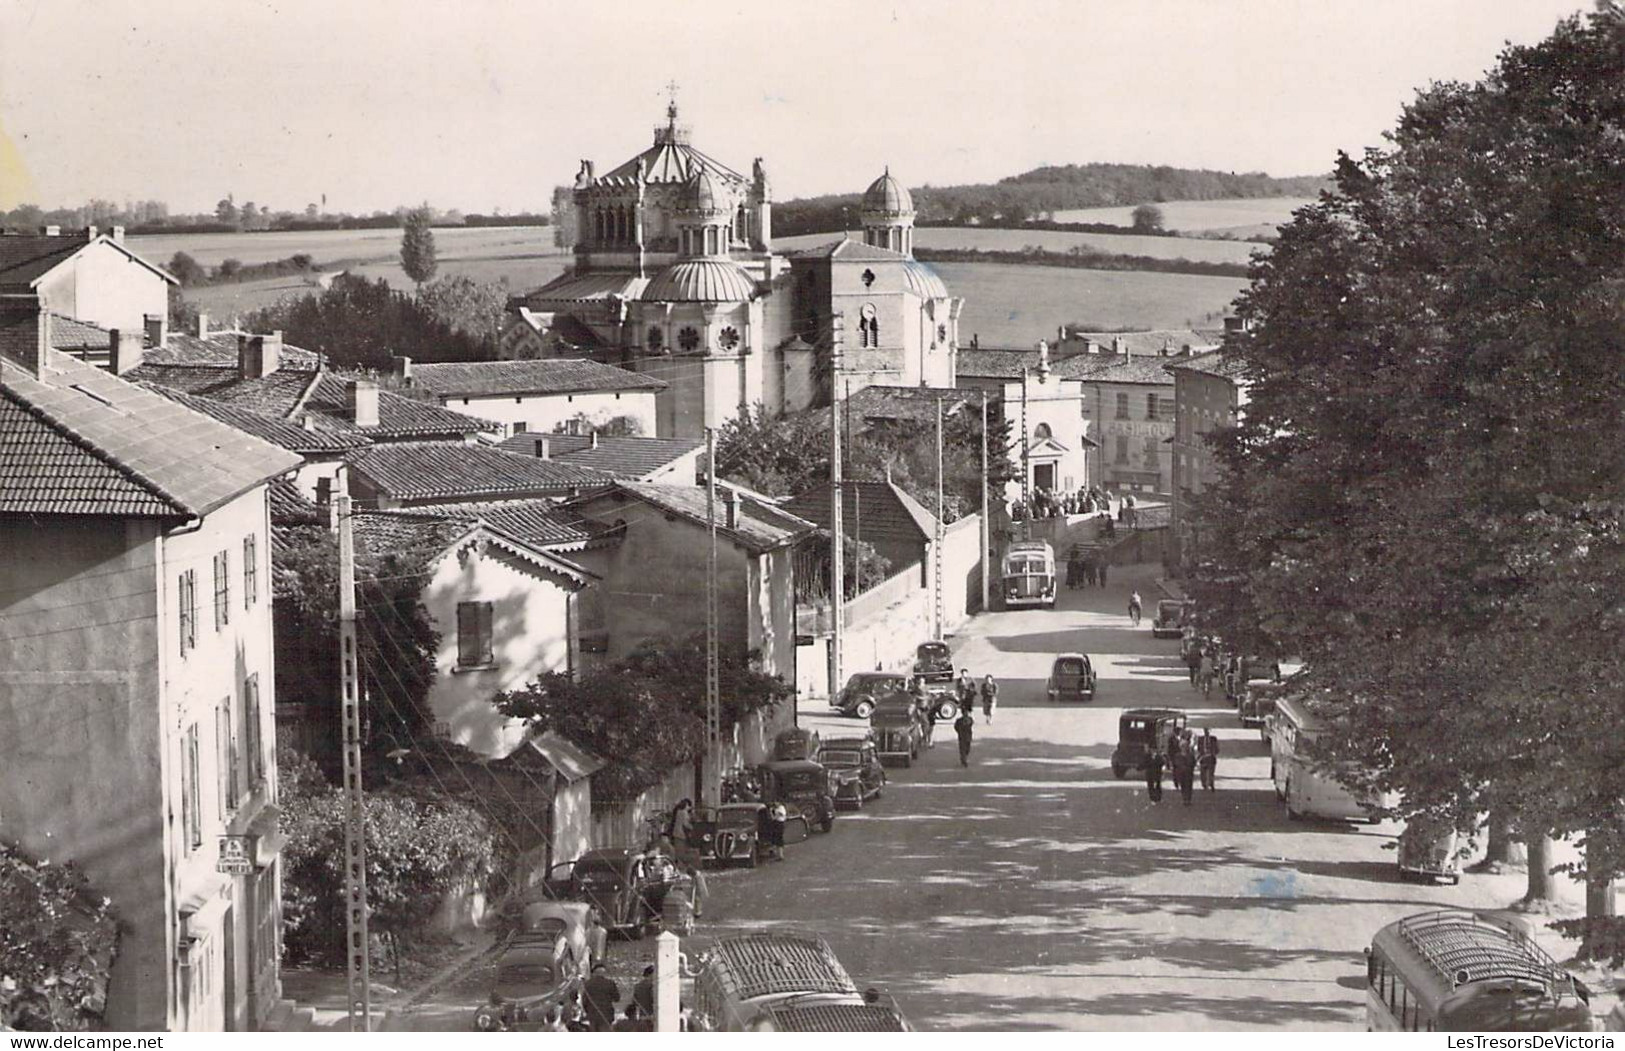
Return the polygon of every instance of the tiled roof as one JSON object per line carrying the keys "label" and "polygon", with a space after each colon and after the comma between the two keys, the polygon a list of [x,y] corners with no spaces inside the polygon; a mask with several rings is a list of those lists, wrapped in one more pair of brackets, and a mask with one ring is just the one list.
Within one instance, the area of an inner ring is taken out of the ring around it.
{"label": "tiled roof", "polygon": [[377,554],[406,551],[441,553],[472,531],[507,545],[509,549],[550,570],[574,579],[578,584],[586,584],[597,576],[556,553],[533,545],[473,516],[454,516],[425,513],[415,510],[361,510],[353,518],[357,543],[365,550]]}
{"label": "tiled roof", "polygon": [[944,417],[951,416],[972,402],[972,394],[961,390],[887,385],[870,385],[852,394],[847,400],[847,411],[865,420],[904,420],[917,423],[934,423],[937,413],[937,403],[940,398]]}
{"label": "tiled roof", "polygon": [[961,346],[956,359],[956,374],[967,378],[1020,379],[1024,367],[1036,369],[1040,357],[1036,350],[998,349],[982,349]]}
{"label": "tiled roof", "polygon": [[1187,329],[1167,329],[1118,332],[1067,330],[1065,348],[1069,353],[1076,353],[1075,343],[1089,339],[1108,349],[1118,344],[1132,356],[1160,356],[1166,351],[1169,355],[1178,353],[1183,347],[1188,346],[1197,351],[1211,349],[1219,343],[1196,331]]}
{"label": "tiled roof", "polygon": [[663,390],[668,386],[664,381],[589,359],[556,358],[552,359],[428,364],[414,365],[412,372],[414,382],[442,397],[462,397],[492,395],[558,394],[594,391]]}
{"label": "tiled roof", "polygon": [[432,505],[415,509],[418,513],[470,520],[478,518],[508,534],[540,548],[580,548],[613,540],[614,534],[609,527],[585,518],[573,508],[545,499],[532,499]]}
{"label": "tiled roof", "polygon": [[909,258],[903,253],[872,245],[847,237],[839,240],[789,253],[791,259],[819,259],[826,258],[850,262],[901,262]]}
{"label": "tiled roof", "polygon": [[[212,365],[236,368],[239,360],[238,335],[247,335],[232,329],[210,333],[207,339],[201,339],[193,333],[169,332],[163,347],[148,347],[143,354],[143,362],[170,365]],[[317,353],[291,344],[283,343],[279,353],[280,367],[292,370],[312,370],[318,367],[322,357]]]}
{"label": "tiled roof", "polygon": [[67,352],[86,350],[99,350],[104,357],[108,354],[110,331],[95,324],[53,313],[50,322],[50,338],[53,348]]}
{"label": "tiled roof", "polygon": [[573,783],[590,775],[605,766],[605,761],[551,729],[538,734],[531,731],[519,747],[509,755],[493,762],[492,766],[521,765],[532,755],[568,783]]}
{"label": "tiled roof", "polygon": [[611,482],[607,475],[574,465],[515,455],[491,447],[447,442],[402,442],[375,445],[351,455],[348,462],[384,495],[400,499],[468,499],[537,496],[600,487]]}
{"label": "tiled roof", "polygon": [[40,378],[9,362],[0,362],[0,405],[5,406],[0,428],[0,511],[15,513],[188,517],[204,514],[252,487],[300,466],[297,456],[54,350]]}
{"label": "tiled roof", "polygon": [[1173,378],[1164,368],[1172,359],[1160,356],[1134,355],[1124,357],[1109,355],[1079,354],[1056,363],[1056,374],[1064,378],[1078,379],[1088,383],[1124,383],[1173,386]]}
{"label": "tiled roof", "polygon": [[146,362],[126,374],[129,378],[164,386],[272,417],[288,419],[303,413],[311,414],[318,429],[349,431],[378,438],[394,439],[442,436],[463,436],[497,428],[495,424],[427,402],[417,401],[384,389],[379,391],[379,424],[358,428],[351,420],[348,404],[349,385],[356,379],[338,373],[282,368],[264,377],[242,378],[236,367],[158,364]]}
{"label": "tiled roof", "polygon": [[[937,524],[933,514],[906,492],[890,482],[848,481],[842,483],[843,526],[849,535],[869,540],[897,540],[911,543],[934,541]],[[784,509],[824,528],[830,527],[831,498],[829,486],[825,484],[791,498],[781,505]]]}
{"label": "tiled roof", "polygon": [[[716,501],[718,533],[753,551],[767,551],[793,542],[813,529],[813,523],[749,495],[739,493],[736,525],[732,528],[725,526],[726,500],[720,491]],[[709,525],[706,490],[700,487],[623,481],[616,484],[615,493],[630,497],[688,519],[703,528]],[[598,496],[582,497],[581,505],[596,501]]]}
{"label": "tiled roof", "polygon": [[0,235],[0,286],[28,287],[57,266],[92,244],[104,243],[172,284],[178,283],[172,275],[138,255],[125,245],[105,235],[91,239],[83,231],[56,236],[22,235]]}
{"label": "tiled roof", "polygon": [[268,487],[268,499],[273,526],[315,525],[325,523],[326,518],[322,508],[305,497],[293,481],[284,478],[273,481]]}
{"label": "tiled roof", "polygon": [[522,432],[502,442],[498,447],[518,455],[539,456],[538,445],[545,438],[549,447],[549,458],[590,468],[621,479],[640,480],[658,472],[681,458],[692,454],[704,445],[700,440],[600,435],[595,447],[590,436]]}
{"label": "tiled roof", "polygon": [[316,454],[360,448],[369,444],[369,439],[359,432],[330,429],[308,429],[286,419],[266,415],[201,396],[192,395],[154,383],[147,382],[144,386],[185,406],[245,432],[301,454]]}
{"label": "tiled roof", "polygon": [[1218,350],[1175,359],[1165,359],[1164,367],[1169,370],[1185,370],[1213,375],[1231,379],[1239,379],[1245,377],[1246,363],[1238,354]]}
{"label": "tiled roof", "polygon": [[588,302],[605,300],[612,295],[625,300],[636,300],[649,279],[625,272],[594,272],[583,274],[568,272],[525,297],[533,305],[538,302]]}

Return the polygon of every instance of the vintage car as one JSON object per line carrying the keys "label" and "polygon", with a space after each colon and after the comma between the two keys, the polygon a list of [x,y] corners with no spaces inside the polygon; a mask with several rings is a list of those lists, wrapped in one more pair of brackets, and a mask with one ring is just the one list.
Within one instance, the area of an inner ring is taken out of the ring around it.
{"label": "vintage car", "polygon": [[1244,685],[1238,707],[1239,720],[1243,726],[1259,728],[1262,740],[1268,741],[1267,720],[1275,712],[1277,701],[1287,692],[1287,684],[1271,678],[1254,678]]}
{"label": "vintage car", "polygon": [[905,767],[911,766],[923,746],[925,717],[917,704],[914,696],[907,693],[898,693],[882,698],[870,716],[871,735],[875,741],[880,761],[895,760]]}
{"label": "vintage car", "polygon": [[584,980],[589,976],[592,962],[604,955],[606,947],[602,942],[603,930],[592,926],[592,907],[586,903],[544,900],[524,902],[515,929],[515,938],[564,938]]}
{"label": "vintage car", "polygon": [[568,938],[563,935],[531,934],[520,932],[509,941],[498,956],[489,1000],[476,1009],[472,1025],[479,1031],[517,1031],[541,1029],[549,1012],[563,1012],[584,986],[581,962],[575,955]]}
{"label": "vintage car", "polygon": [[1111,757],[1111,768],[1115,777],[1122,779],[1128,772],[1143,770],[1150,752],[1160,749],[1172,730],[1184,730],[1188,722],[1188,714],[1182,710],[1166,708],[1130,708],[1121,713],[1119,725],[1119,741]]}
{"label": "vintage car", "polygon": [[1397,849],[1398,868],[1402,879],[1446,880],[1452,884],[1459,884],[1461,867],[1459,835],[1455,827],[1449,822],[1440,818],[1416,815],[1409,820],[1398,838]]}
{"label": "vintage car", "polygon": [[1054,659],[1046,690],[1049,701],[1054,702],[1093,701],[1095,693],[1096,674],[1088,657],[1080,653],[1062,653]]}
{"label": "vintage car", "polygon": [[1184,600],[1163,599],[1158,601],[1156,614],[1151,629],[1154,638],[1179,638],[1187,620],[1192,604]]}
{"label": "vintage car", "polygon": [[701,807],[697,810],[689,832],[689,846],[700,854],[702,862],[725,865],[741,862],[748,867],[756,868],[759,858],[759,838],[762,812],[765,808],[761,802],[731,802],[714,808]]}
{"label": "vintage car", "polygon": [[574,861],[554,865],[544,883],[552,897],[585,902],[592,907],[607,930],[627,933],[639,938],[658,925],[664,898],[674,867],[672,860],[660,852],[621,848],[590,850]]}
{"label": "vintage car", "polygon": [[775,735],[771,757],[775,760],[816,759],[820,746],[820,737],[816,730],[800,727],[790,727]]}
{"label": "vintage car", "polygon": [[866,719],[874,709],[879,698],[898,692],[907,692],[909,685],[909,676],[903,673],[891,672],[861,672],[851,675],[836,700],[834,707],[843,714]]}
{"label": "vintage car", "polygon": [[[828,833],[832,829],[836,814],[833,786],[828,772],[822,764],[811,760],[765,762],[758,767],[762,790],[762,802],[767,804],[780,803],[784,805],[792,822],[799,817],[806,828]],[[792,842],[791,829],[786,827],[786,842]]]}
{"label": "vintage car", "polygon": [[952,684],[954,677],[954,667],[951,653],[946,643],[939,641],[929,641],[917,645],[913,671],[914,675],[928,687],[937,684]]}
{"label": "vintage car", "polygon": [[858,810],[869,800],[880,796],[887,779],[873,736],[859,738],[833,738],[824,742],[818,758],[835,780],[835,802]]}

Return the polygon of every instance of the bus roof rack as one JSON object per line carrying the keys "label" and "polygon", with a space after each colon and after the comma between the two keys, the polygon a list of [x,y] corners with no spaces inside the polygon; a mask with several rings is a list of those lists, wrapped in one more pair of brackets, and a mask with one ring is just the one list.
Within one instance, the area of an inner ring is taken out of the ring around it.
{"label": "bus roof rack", "polygon": [[1439,910],[1403,918],[1398,924],[1399,935],[1445,980],[1456,987],[1480,980],[1511,977],[1525,979],[1553,989],[1568,977],[1544,950],[1526,936],[1476,913],[1460,910]]}

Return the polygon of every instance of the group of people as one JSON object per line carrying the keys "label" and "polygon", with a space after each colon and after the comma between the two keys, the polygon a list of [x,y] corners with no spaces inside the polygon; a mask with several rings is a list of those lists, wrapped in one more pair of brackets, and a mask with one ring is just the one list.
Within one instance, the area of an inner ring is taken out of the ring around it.
{"label": "group of people", "polygon": [[1216,765],[1220,748],[1218,739],[1210,729],[1204,729],[1200,738],[1194,737],[1191,730],[1177,728],[1169,732],[1165,748],[1154,742],[1145,767],[1148,796],[1153,803],[1160,803],[1162,798],[1162,784],[1165,768],[1170,772],[1174,785],[1186,805],[1191,805],[1197,777],[1206,791],[1215,791]]}
{"label": "group of people", "polygon": [[[974,713],[976,705],[980,702],[985,721],[991,724],[996,709],[999,685],[991,674],[985,675],[979,684],[966,668],[961,668],[953,688],[958,712],[953,725],[957,740],[961,765],[968,766],[975,726]],[[927,708],[927,744],[938,717],[936,704]]]}
{"label": "group of people", "polygon": [[1066,516],[1102,513],[1110,514],[1110,502],[1106,494],[1098,488],[1081,487],[1074,492],[1057,493],[1053,489],[1034,488],[1030,507],[1025,501],[1018,501],[1011,507],[1011,520],[1056,518]]}
{"label": "group of people", "polygon": [[1069,589],[1092,585],[1103,587],[1107,585],[1108,567],[1104,553],[1099,551],[1086,556],[1079,547],[1075,546],[1069,553],[1067,566],[1066,585]]}

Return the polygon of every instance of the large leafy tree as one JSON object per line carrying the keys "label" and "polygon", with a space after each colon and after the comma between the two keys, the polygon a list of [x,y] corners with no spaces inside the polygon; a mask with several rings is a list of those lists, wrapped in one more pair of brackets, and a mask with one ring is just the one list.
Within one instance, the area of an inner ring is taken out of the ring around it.
{"label": "large leafy tree", "polygon": [[272,306],[251,313],[244,320],[245,329],[263,332],[282,330],[289,343],[324,354],[331,366],[390,370],[392,356],[405,355],[420,361],[468,361],[489,359],[492,350],[486,341],[459,329],[412,296],[394,291],[385,280],[369,281],[361,277],[340,276],[322,293],[286,298]]}
{"label": "large leafy tree", "polygon": [[436,245],[431,227],[432,213],[426,206],[409,211],[404,218],[400,256],[403,270],[420,287],[434,278],[437,268]]}
{"label": "large leafy tree", "polygon": [[99,1026],[120,928],[109,899],[93,892],[79,869],[34,858],[9,843],[0,842],[0,1025],[22,1030],[81,1030]]}
{"label": "large leafy tree", "polygon": [[1619,498],[1625,491],[1625,445],[1618,441],[1625,395],[1625,51],[1618,18],[1566,21],[1542,44],[1508,49],[1484,82],[1435,84],[1407,107],[1386,149],[1339,161],[1335,189],[1298,214],[1271,255],[1258,262],[1239,309],[1254,327],[1233,346],[1249,362],[1250,398],[1243,427],[1215,442],[1229,473],[1201,526],[1214,543],[1193,587],[1204,598],[1228,589],[1251,628],[1302,652],[1335,705],[1338,730],[1327,754],[1356,759],[1405,796],[1404,810],[1470,815],[1511,804],[1530,847],[1531,896],[1549,895],[1546,833],[1582,834],[1593,884],[1620,870],[1619,769],[1625,766],[1625,692]]}

